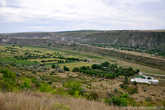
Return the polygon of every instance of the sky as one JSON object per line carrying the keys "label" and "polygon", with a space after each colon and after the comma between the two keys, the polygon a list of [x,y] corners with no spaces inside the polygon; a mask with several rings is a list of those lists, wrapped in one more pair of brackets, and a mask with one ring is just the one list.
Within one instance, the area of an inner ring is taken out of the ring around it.
{"label": "sky", "polygon": [[83,30],[138,30],[165,29],[165,0],[0,0],[0,33],[23,32],[42,32],[40,31],[48,32],[60,31]]}

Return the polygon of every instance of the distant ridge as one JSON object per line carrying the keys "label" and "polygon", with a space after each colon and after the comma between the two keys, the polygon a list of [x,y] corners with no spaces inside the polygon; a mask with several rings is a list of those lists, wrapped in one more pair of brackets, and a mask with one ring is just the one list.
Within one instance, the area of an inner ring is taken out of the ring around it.
{"label": "distant ridge", "polygon": [[[28,32],[16,33],[12,33],[0,34],[0,42],[1,44],[6,43],[15,44],[30,45],[34,44],[41,45],[46,43],[77,43],[93,45],[94,44],[101,44],[126,47],[133,48],[142,48],[149,50],[156,49],[161,51],[165,51],[165,30],[78,30],[76,31],[71,31],[51,32]],[[47,40],[47,42],[46,41],[42,41],[42,39]],[[30,40],[34,39],[33,40],[33,41]],[[25,38],[25,42],[24,40]]]}

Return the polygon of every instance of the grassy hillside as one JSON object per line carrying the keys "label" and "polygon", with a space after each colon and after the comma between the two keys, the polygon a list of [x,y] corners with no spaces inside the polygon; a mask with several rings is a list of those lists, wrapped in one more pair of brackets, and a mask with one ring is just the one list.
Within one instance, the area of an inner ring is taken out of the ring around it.
{"label": "grassy hillside", "polygon": [[[157,74],[165,75],[165,38],[164,40],[165,31],[93,31],[89,30],[87,31],[50,32],[23,33],[5,34],[0,34],[0,100],[0,110],[9,110],[13,109],[26,110],[77,110],[98,110],[102,109],[107,110],[119,110],[132,109],[140,110],[151,108],[140,108],[141,106],[154,108],[158,106],[163,108],[165,105],[165,94],[164,77],[157,76]],[[152,85],[132,83],[131,84],[130,79],[136,76],[139,71],[153,75],[160,81],[158,85]],[[131,105],[131,109],[127,107]]]}
{"label": "grassy hillside", "polygon": [[104,48],[96,47],[88,45],[75,45],[67,46],[69,45],[64,45],[59,48],[64,48],[69,50],[73,50],[81,52],[86,52],[98,54],[102,56],[106,56],[110,57],[115,58],[129,62],[130,62],[143,65],[145,66],[149,66],[155,68],[163,70],[165,69],[165,59],[163,57],[153,56],[149,54],[142,54],[138,52],[135,52],[123,51],[111,48],[111,49],[106,48],[106,49]]}
{"label": "grassy hillside", "polygon": [[85,31],[77,31],[55,32],[43,32],[25,33],[1,34],[0,37],[0,44],[8,44],[24,46],[34,46],[52,48],[60,48],[60,49],[64,48],[79,51],[88,52],[92,52],[103,56],[107,56],[115,58],[131,63],[137,63],[144,66],[150,66],[150,67],[155,69],[159,69],[157,73],[163,73],[165,62],[164,57],[165,59],[165,31],[161,30],[154,30],[138,31],[140,30],[133,31],[123,30],[117,31],[119,30],[107,31],[87,30]]}
{"label": "grassy hillside", "polygon": [[[1,90],[0,97],[0,109],[5,110],[9,110],[12,108],[17,108],[21,110],[25,107],[24,109],[31,110],[29,109],[44,110],[50,109],[69,110],[76,110],[78,106],[80,110],[89,109],[100,109],[100,107],[104,109],[122,109],[117,107],[136,106],[130,109],[139,109],[135,107],[146,106],[144,107],[152,106],[164,106],[165,97],[164,90],[165,92],[164,79],[160,79],[160,83],[156,85],[138,84],[130,83],[130,78],[136,76],[138,71],[141,71],[141,68],[134,68],[138,65],[132,64],[125,66],[117,60],[110,57],[103,56],[96,53],[86,52],[79,52],[71,50],[55,48],[47,49],[49,48],[33,47],[26,47],[18,46],[9,45],[5,46],[0,46],[0,92]],[[148,69],[154,70],[155,69],[146,67]],[[113,106],[119,106],[114,108]]]}

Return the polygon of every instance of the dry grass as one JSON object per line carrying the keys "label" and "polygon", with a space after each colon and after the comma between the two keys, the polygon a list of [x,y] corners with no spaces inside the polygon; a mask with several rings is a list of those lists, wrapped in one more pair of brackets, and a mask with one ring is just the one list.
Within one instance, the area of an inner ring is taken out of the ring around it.
{"label": "dry grass", "polygon": [[111,106],[111,107],[104,104],[100,102],[88,101],[84,99],[80,99],[68,98],[60,96],[54,96],[49,94],[37,93],[31,93],[26,92],[22,93],[0,93],[0,110],[143,110],[139,108],[123,108],[115,107]]}

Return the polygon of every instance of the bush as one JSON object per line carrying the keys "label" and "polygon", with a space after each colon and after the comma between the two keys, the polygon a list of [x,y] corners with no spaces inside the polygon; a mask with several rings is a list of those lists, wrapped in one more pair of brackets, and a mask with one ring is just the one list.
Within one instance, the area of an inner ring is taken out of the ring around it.
{"label": "bush", "polygon": [[70,69],[66,66],[62,67],[64,68],[64,71],[70,71]]}
{"label": "bush", "polygon": [[94,64],[90,67],[93,69],[101,69],[101,66],[98,64]]}
{"label": "bush", "polygon": [[12,91],[16,89],[17,88],[16,85],[17,87],[16,82],[16,73],[9,71],[11,70],[5,69],[4,69],[0,70],[0,71],[3,75],[1,83],[1,86],[2,90],[8,91]]}
{"label": "bush", "polygon": [[87,70],[91,69],[90,68],[89,66],[82,66],[81,68],[80,66],[80,71]]}
{"label": "bush", "polygon": [[43,92],[51,92],[53,90],[50,85],[46,84],[48,83],[43,83],[41,84],[40,85],[40,91]]}
{"label": "bush", "polygon": [[52,64],[52,68],[56,68],[58,66],[56,64]]}
{"label": "bush", "polygon": [[89,92],[89,94],[88,92],[86,96],[88,100],[98,100],[99,97],[97,93],[95,92]]}
{"label": "bush", "polygon": [[138,93],[138,88],[136,87],[128,87],[127,90],[129,94],[133,94]]}
{"label": "bush", "polygon": [[74,67],[72,70],[72,72],[80,72],[80,69],[78,67]]}
{"label": "bush", "polygon": [[126,75],[123,83],[126,84],[124,85],[129,84],[129,81],[127,76]]}
{"label": "bush", "polygon": [[109,104],[110,105],[124,106],[127,106],[128,104],[128,95],[126,94],[124,94],[120,96],[112,96],[112,98],[109,98],[105,99],[105,102]]}
{"label": "bush", "polygon": [[1,73],[3,73],[3,79],[7,80],[11,79],[9,80],[14,80],[15,82],[16,77],[16,73],[9,71],[11,70],[5,69],[1,69],[3,70],[0,70]]}
{"label": "bush", "polygon": [[107,62],[102,63],[101,66],[104,67],[109,67],[110,63],[106,61]]}
{"label": "bush", "polygon": [[35,78],[31,78],[33,79],[31,80],[34,85],[35,83],[36,88],[40,87],[40,81]]}
{"label": "bush", "polygon": [[120,84],[120,87],[124,89],[127,89],[128,87],[128,85],[126,84]]}
{"label": "bush", "polygon": [[22,82],[20,86],[22,89],[28,89],[32,88],[32,83],[31,79],[25,77],[25,78],[20,79],[22,80]]}
{"label": "bush", "polygon": [[84,93],[83,94],[83,89],[81,88],[81,84],[79,82],[75,81],[69,81],[64,83],[64,88],[65,86],[68,90],[68,93],[73,96],[78,97],[83,95]]}

